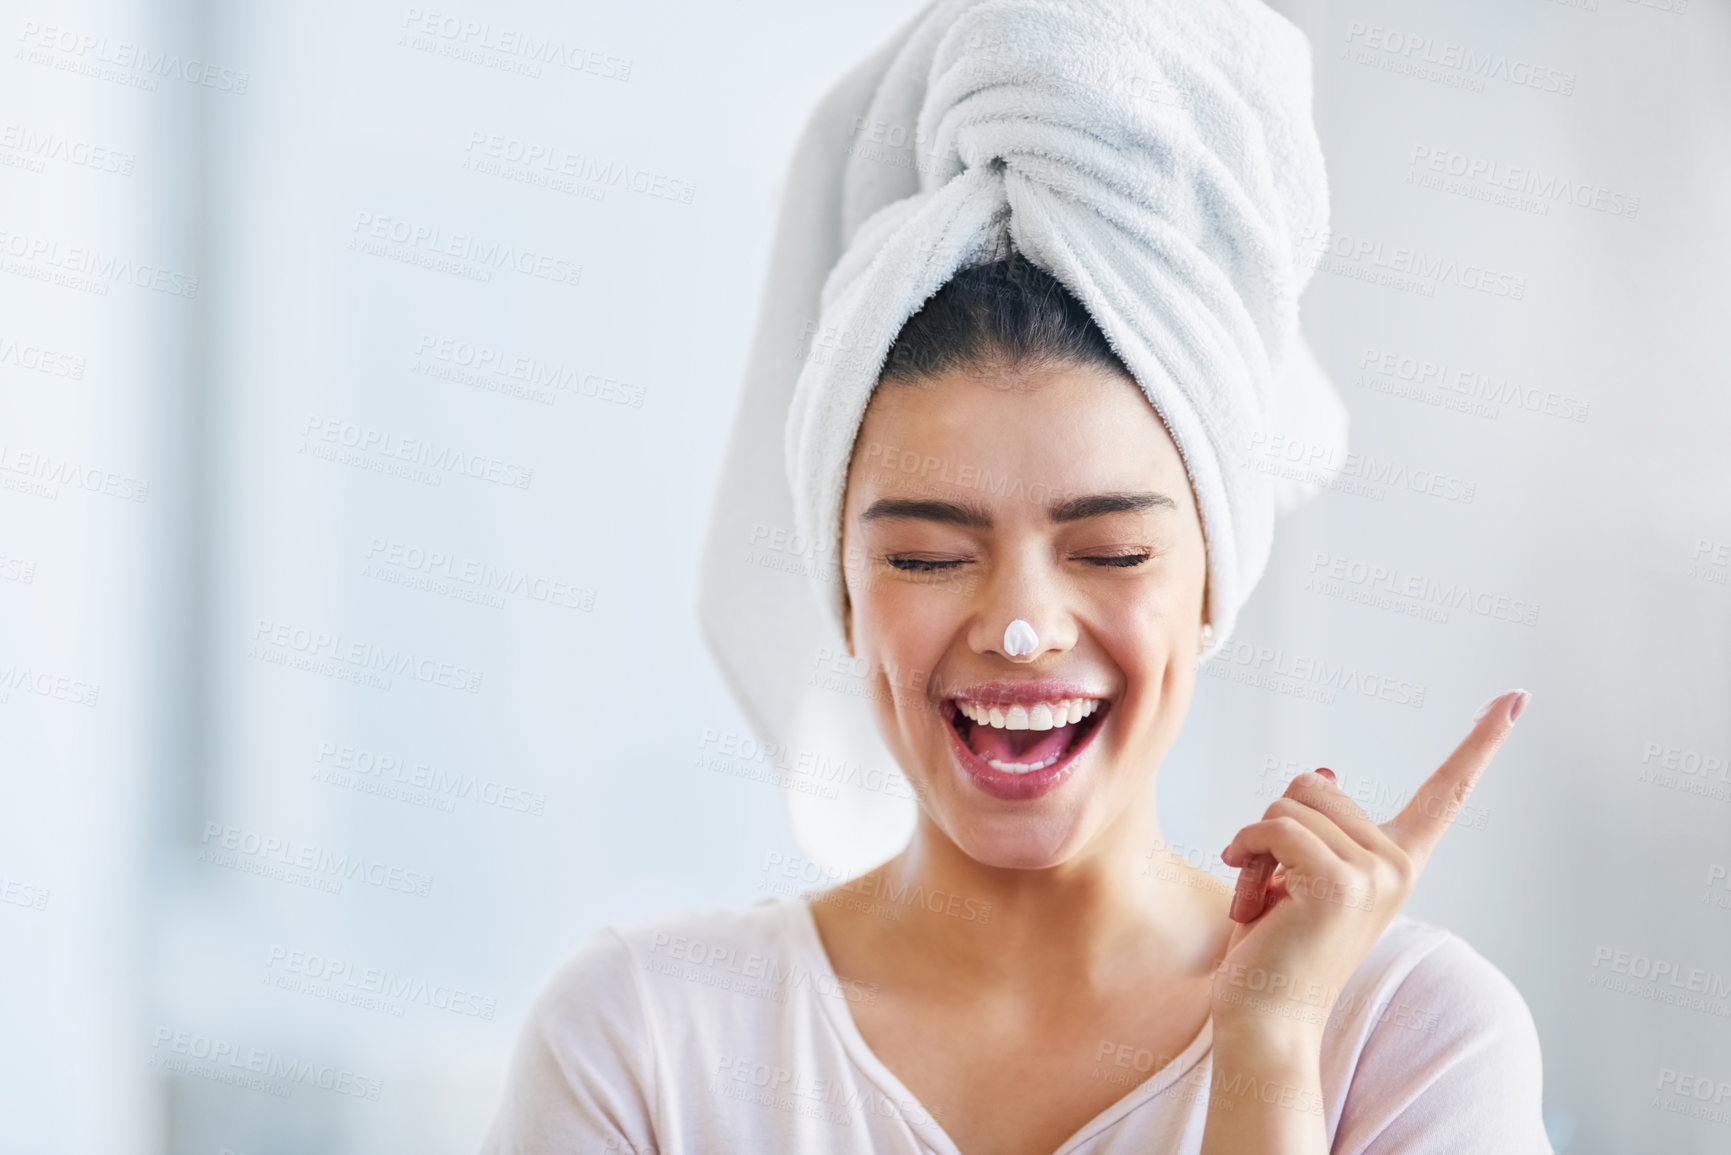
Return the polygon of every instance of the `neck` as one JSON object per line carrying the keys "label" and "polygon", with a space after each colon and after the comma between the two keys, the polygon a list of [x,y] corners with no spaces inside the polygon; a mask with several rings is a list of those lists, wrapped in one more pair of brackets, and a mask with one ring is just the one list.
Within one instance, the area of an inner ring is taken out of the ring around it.
{"label": "neck", "polygon": [[1010,987],[1050,983],[1055,975],[1101,988],[1122,980],[1127,968],[1189,971],[1211,968],[1230,928],[1219,880],[1165,853],[1149,785],[1149,797],[1126,809],[1114,825],[1099,832],[1082,851],[1055,866],[1038,869],[995,868],[969,856],[923,813],[910,844],[901,854],[870,873],[870,890],[899,915],[879,928],[931,965],[974,977],[977,982]]}

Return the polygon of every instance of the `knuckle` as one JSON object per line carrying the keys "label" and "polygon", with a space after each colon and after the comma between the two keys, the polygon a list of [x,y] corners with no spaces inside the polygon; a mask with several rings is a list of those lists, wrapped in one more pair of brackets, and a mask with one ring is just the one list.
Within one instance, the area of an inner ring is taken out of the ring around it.
{"label": "knuckle", "polygon": [[1352,872],[1298,873],[1287,875],[1287,890],[1293,897],[1310,904],[1323,905],[1355,910],[1371,910],[1376,906],[1377,888],[1362,877]]}
{"label": "knuckle", "polygon": [[1341,796],[1322,796],[1310,803],[1310,808],[1323,814],[1338,823],[1342,821],[1352,821],[1363,817],[1363,813],[1351,800]]}
{"label": "knuckle", "polygon": [[1353,820],[1365,817],[1364,812],[1353,800],[1338,789],[1329,789],[1318,786],[1301,786],[1302,779],[1295,779],[1287,794],[1275,801],[1288,803],[1294,810],[1298,808],[1323,814],[1335,820]]}
{"label": "knuckle", "polygon": [[1368,815],[1353,799],[1343,793],[1329,796],[1327,801],[1330,812],[1334,814],[1359,819],[1368,820]]}
{"label": "knuckle", "polygon": [[1450,795],[1456,807],[1463,805],[1476,786],[1479,775],[1475,773],[1462,779],[1454,784]]}
{"label": "knuckle", "polygon": [[1410,853],[1398,845],[1393,845],[1384,861],[1393,877],[1396,885],[1404,889],[1411,886],[1418,873],[1417,864]]}

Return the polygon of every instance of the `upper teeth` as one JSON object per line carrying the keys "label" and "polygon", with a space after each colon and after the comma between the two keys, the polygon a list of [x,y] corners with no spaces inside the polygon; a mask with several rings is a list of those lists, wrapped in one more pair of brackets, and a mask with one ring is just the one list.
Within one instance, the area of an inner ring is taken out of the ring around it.
{"label": "upper teeth", "polygon": [[1076,698],[1042,702],[1029,706],[1019,704],[1006,707],[999,705],[988,706],[982,703],[958,700],[957,707],[962,714],[977,723],[1007,730],[1047,730],[1079,721],[1093,713],[1101,703],[1099,699]]}

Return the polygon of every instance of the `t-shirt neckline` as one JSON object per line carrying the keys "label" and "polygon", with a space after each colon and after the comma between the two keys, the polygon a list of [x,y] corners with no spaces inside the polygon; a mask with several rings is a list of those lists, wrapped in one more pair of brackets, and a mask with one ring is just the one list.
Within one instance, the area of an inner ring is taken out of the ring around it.
{"label": "t-shirt neckline", "polygon": [[[821,996],[816,998],[854,1064],[897,1103],[917,1104],[920,1115],[904,1114],[903,1119],[942,1155],[961,1155],[961,1151],[925,1105],[918,1100],[867,1044],[844,1000]],[[1078,1129],[1051,1155],[1071,1155],[1078,1147],[1175,1084],[1210,1050],[1212,1043],[1212,1014],[1208,1015],[1193,1040],[1170,1061]],[[803,896],[780,896],[791,908],[795,948],[804,954],[806,964],[814,974],[836,975],[815,922],[809,900]]]}

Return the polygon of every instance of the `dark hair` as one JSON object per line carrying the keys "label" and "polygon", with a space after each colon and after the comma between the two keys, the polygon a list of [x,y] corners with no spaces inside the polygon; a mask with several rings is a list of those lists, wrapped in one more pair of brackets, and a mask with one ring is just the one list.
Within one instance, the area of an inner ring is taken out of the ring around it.
{"label": "dark hair", "polygon": [[1134,379],[1083,305],[1056,278],[1013,251],[1007,255],[965,268],[945,284],[907,321],[888,351],[879,380],[905,382],[939,375],[953,369],[999,362],[1010,367],[1072,363],[1112,369]]}

